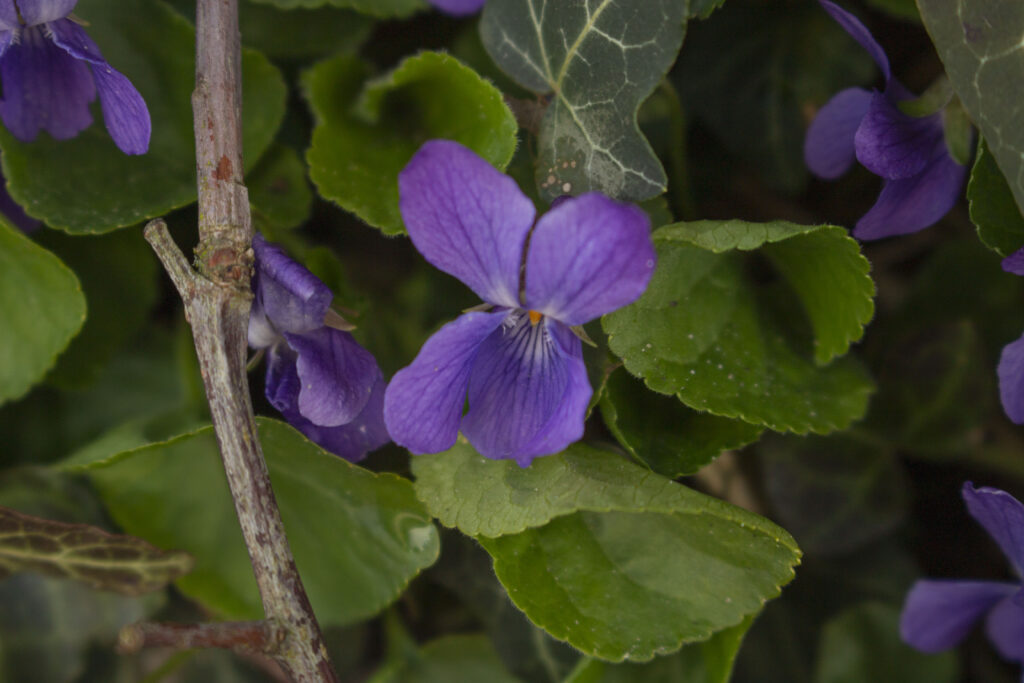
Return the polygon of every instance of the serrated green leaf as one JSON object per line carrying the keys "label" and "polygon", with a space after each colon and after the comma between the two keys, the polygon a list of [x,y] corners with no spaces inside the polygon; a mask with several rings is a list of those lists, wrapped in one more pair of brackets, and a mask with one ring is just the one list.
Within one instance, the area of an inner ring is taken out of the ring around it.
{"label": "serrated green leaf", "polygon": [[275,143],[246,178],[252,210],[252,219],[255,227],[260,230],[286,229],[298,226],[308,218],[312,207],[313,195],[306,178],[305,166],[294,149]]}
{"label": "serrated green leaf", "polygon": [[448,54],[425,52],[406,59],[391,73],[368,82],[369,66],[353,57],[341,56],[320,63],[303,74],[304,91],[317,120],[307,157],[311,178],[322,196],[333,201],[389,235],[405,232],[398,206],[397,175],[424,141],[434,138],[449,138],[466,145],[502,171],[511,159],[516,147],[516,122],[497,89]]}
{"label": "serrated green leaf", "polygon": [[718,631],[706,641],[685,646],[676,654],[657,658],[648,663],[642,664],[625,663],[616,665],[587,657],[563,683],[681,683],[729,683],[734,661],[744,636],[753,622],[753,617],[747,617],[739,625]]}
{"label": "serrated green leaf", "polygon": [[1019,208],[1024,212],[1024,129],[1019,125],[1019,108],[1014,93],[1018,92],[1024,67],[1024,4],[995,0],[917,0],[922,19],[935,45],[950,80],[965,109],[979,129],[1000,168],[1008,181]]}
{"label": "serrated green leaf", "polygon": [[96,589],[112,591],[128,595],[137,595],[161,589],[176,578],[188,572],[192,566],[192,557],[182,552],[161,550],[138,538],[112,534],[94,526],[49,520],[0,507],[0,578],[27,571],[42,573],[53,577],[74,579]]}
{"label": "serrated green leaf", "polygon": [[671,478],[692,474],[714,459],[723,451],[742,447],[757,440],[762,431],[761,427],[741,421],[693,411],[674,398],[658,394],[646,389],[642,383],[621,369],[612,373],[606,383],[600,405],[605,424],[623,447],[631,454],[662,475]]}
{"label": "serrated green leaf", "polygon": [[861,683],[868,680],[874,683],[951,683],[958,679],[958,668],[954,652],[931,654],[919,652],[903,642],[899,636],[899,611],[896,607],[876,602],[867,602],[845,610],[826,624],[822,632],[816,673],[813,680],[817,683]]}
{"label": "serrated green leaf", "polygon": [[339,8],[353,9],[361,13],[379,17],[405,17],[428,6],[421,0],[252,0],[257,3],[271,5],[284,10],[305,9],[310,9],[328,6]]}
{"label": "serrated green leaf", "polygon": [[675,394],[689,407],[783,431],[823,433],[844,427],[864,414],[872,384],[853,360],[845,358],[818,368],[788,336],[788,326],[759,295],[764,285],[754,286],[744,275],[742,258],[733,250],[761,247],[760,252],[767,256],[790,284],[807,312],[814,334],[815,359],[820,363],[844,351],[861,333],[872,312],[873,285],[855,242],[833,226],[802,226],[781,222],[763,224],[707,221],[666,226],[653,234],[660,261],[648,289],[638,301],[601,319],[613,353],[622,358],[626,368],[658,393]]}
{"label": "serrated green leaf", "polygon": [[331,7],[289,10],[261,3],[257,0],[247,0],[239,4],[240,30],[243,44],[253,48],[274,59],[298,60],[341,52],[355,52],[368,37],[373,26],[372,19],[357,13]]}
{"label": "serrated green leaf", "polygon": [[[187,21],[168,6],[154,0],[81,0],[75,8],[76,15],[89,22],[88,32],[113,67],[123,72],[143,95],[151,116],[153,134],[147,155],[126,156],[113,143],[98,116],[92,126],[72,140],[56,141],[43,132],[31,143],[18,142],[4,129],[0,129],[3,169],[12,196],[32,215],[70,233],[98,233],[138,223],[196,201],[194,142],[190,96],[194,86],[194,30]],[[254,165],[270,143],[284,115],[286,88],[280,73],[262,56],[248,49],[243,53],[243,130],[244,158],[248,168]]]}
{"label": "serrated green leaf", "polygon": [[25,393],[53,364],[58,353],[62,351],[84,323],[86,315],[86,302],[78,279],[56,256],[35,244],[21,232],[0,218],[0,330],[4,330],[0,337],[0,404]]}
{"label": "serrated green leaf", "polygon": [[482,683],[516,683],[520,680],[507,672],[489,639],[482,635],[456,635],[439,638],[410,653],[407,657],[386,666],[371,678],[369,683]]}
{"label": "serrated green leaf", "polygon": [[[261,442],[293,553],[315,612],[322,624],[346,623],[373,615],[394,599],[418,572],[435,561],[439,548],[436,530],[414,495],[410,482],[391,474],[375,474],[327,453],[281,422],[259,417]],[[182,548],[196,557],[195,571],[176,582],[180,590],[226,618],[255,619],[263,613],[211,427],[167,441],[122,454],[75,470],[89,475],[115,520],[127,531],[157,544]]]}
{"label": "serrated green leaf", "polygon": [[1016,203],[1011,189],[1006,179],[998,167],[986,142],[982,140],[978,148],[977,157],[973,166],[967,190],[971,219],[977,229],[978,235],[982,242],[1000,255],[1005,257],[1024,246],[1024,216]]}
{"label": "serrated green leaf", "polygon": [[61,258],[79,277],[87,302],[88,316],[81,332],[59,358],[56,366],[48,377],[48,381],[64,388],[82,388],[95,380],[111,357],[142,327],[157,296],[158,262],[139,231],[131,230],[100,236],[86,236],[70,235],[56,231],[45,231],[37,237],[38,241]]}
{"label": "serrated green leaf", "polygon": [[583,652],[609,660],[643,660],[679,649],[682,643],[702,640],[756,611],[789,580],[800,553],[788,533],[765,519],[697,492],[611,453],[577,444],[559,454],[538,459],[527,469],[510,462],[486,460],[462,441],[447,452],[413,458],[416,493],[438,520],[476,538],[495,559],[495,572],[514,603],[539,627]]}
{"label": "serrated green leaf", "polygon": [[868,54],[814,2],[800,3],[781,11],[771,3],[729,2],[709,20],[690,25],[685,45],[671,76],[680,93],[684,110],[711,130],[726,150],[740,159],[738,166],[748,173],[753,165],[765,182],[786,192],[799,192],[806,182],[807,170],[803,157],[803,143],[809,114],[827,102],[837,92],[852,85],[868,84],[876,70]]}
{"label": "serrated green leaf", "polygon": [[536,178],[542,198],[550,201],[559,196],[596,190],[618,199],[638,201],[663,193],[667,182],[664,170],[637,126],[637,110],[675,61],[685,30],[687,3],[676,0],[591,0],[575,3],[534,0],[488,0],[480,24],[482,41],[496,63],[521,85],[538,94],[553,94],[540,126]]}

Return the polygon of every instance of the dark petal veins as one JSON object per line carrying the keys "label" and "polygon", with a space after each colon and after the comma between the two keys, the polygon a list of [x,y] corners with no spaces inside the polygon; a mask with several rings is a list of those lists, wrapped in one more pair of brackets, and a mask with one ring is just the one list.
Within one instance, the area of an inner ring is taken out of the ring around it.
{"label": "dark petal veins", "polygon": [[489,313],[476,312],[465,314],[444,326],[429,338],[411,364],[397,373],[390,382],[385,395],[384,416],[389,433],[395,442],[415,453],[435,453],[451,447],[457,438],[474,359],[483,340],[495,330],[510,313],[506,309]]}
{"label": "dark petal veins", "polygon": [[951,648],[961,641],[984,612],[1003,599],[1014,594],[1019,588],[1013,584],[978,581],[955,581],[921,580],[914,584],[907,596],[901,615],[900,628],[901,638],[910,645],[923,652],[937,652]]}
{"label": "dark petal veins", "polygon": [[969,513],[979,522],[997,543],[1019,576],[1024,565],[1024,506],[1018,500],[1008,493],[999,489],[990,487],[974,487],[971,482],[965,482],[962,488],[962,494]]}
{"label": "dark petal veins", "polygon": [[524,311],[517,311],[482,343],[473,365],[468,394],[469,410],[462,422],[462,431],[471,444],[484,456],[493,459],[512,459],[522,466],[528,465],[533,457],[558,452],[583,436],[584,416],[591,392],[583,365],[580,343],[565,326],[548,318],[534,326]]}
{"label": "dark petal veins", "polygon": [[96,98],[96,87],[89,66],[75,59],[47,38],[42,27],[33,27],[19,31],[20,42],[10,45],[0,61],[0,81],[3,85],[3,100],[0,104],[0,116],[7,127],[16,138],[24,142],[32,141],[40,130],[45,130],[58,140],[72,138],[90,125],[92,120],[88,105]]}
{"label": "dark petal veins", "polygon": [[887,179],[904,179],[918,174],[932,161],[937,144],[944,144],[942,121],[939,115],[916,118],[906,115],[884,94],[874,93],[869,108],[856,132],[855,147],[858,161],[875,174]]}
{"label": "dark petal veins", "polygon": [[858,88],[852,88],[838,92],[828,103],[822,107],[808,129],[804,144],[804,158],[808,167],[816,176],[826,179],[835,179],[845,173],[851,166],[855,158],[854,138],[857,130],[871,103],[872,92]]}

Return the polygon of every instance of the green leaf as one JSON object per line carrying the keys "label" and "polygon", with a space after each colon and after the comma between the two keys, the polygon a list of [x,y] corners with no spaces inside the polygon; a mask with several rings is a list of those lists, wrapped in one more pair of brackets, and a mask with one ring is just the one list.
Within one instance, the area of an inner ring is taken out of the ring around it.
{"label": "green leaf", "polygon": [[815,683],[861,683],[868,680],[874,683],[951,683],[959,678],[955,653],[924,654],[903,643],[899,636],[899,610],[892,606],[870,601],[846,610],[826,624],[822,633]]}
{"label": "green leaf", "polygon": [[305,167],[295,150],[275,143],[246,178],[252,210],[252,219],[257,229],[268,230],[294,228],[307,220],[312,208],[313,195],[306,179]]}
{"label": "green leaf", "polygon": [[[410,482],[391,474],[374,474],[325,452],[283,423],[263,418],[258,419],[264,452],[293,553],[317,616],[325,624],[345,623],[368,617],[393,600],[420,570],[434,562],[439,549],[436,531],[414,495]],[[84,472],[92,480],[115,520],[127,531],[162,546],[182,548],[196,557],[195,571],[176,582],[180,590],[226,618],[257,619],[263,613],[211,427],[169,441],[135,450],[74,470]]]}
{"label": "green leaf", "polygon": [[734,661],[744,637],[753,622],[753,617],[748,617],[737,625],[718,632],[706,641],[685,646],[676,654],[657,658],[649,663],[642,664],[624,663],[619,665],[588,658],[584,659],[564,683],[679,683],[729,683]]}
{"label": "green leaf", "polygon": [[1019,125],[1019,109],[1016,98],[1009,95],[1017,92],[1024,69],[1024,45],[1020,42],[1024,31],[1024,4],[999,0],[918,0],[918,8],[951,82],[964,107],[979,129],[1000,168],[1008,181],[1019,208],[1024,212],[1024,129]]}
{"label": "green leaf", "polygon": [[82,326],[86,317],[86,302],[78,279],[56,256],[35,244],[17,229],[0,220],[0,328],[3,332],[0,336],[0,404],[25,393],[53,364],[56,358]]}
{"label": "green leaf", "polygon": [[1000,255],[1005,257],[1024,246],[1024,216],[1016,203],[1011,189],[1006,179],[1000,170],[985,140],[981,140],[976,159],[972,169],[967,191],[971,219],[977,229],[978,235],[982,242]]}
{"label": "green leaf", "polygon": [[550,201],[563,194],[576,194],[596,190],[618,199],[638,201],[664,193],[667,181],[663,168],[637,126],[637,111],[674,62],[685,32],[686,3],[678,0],[626,0],[573,3],[538,0],[488,0],[480,24],[482,41],[496,63],[522,86],[538,94],[553,95],[540,126],[536,179],[543,199]]}
{"label": "green leaf", "polygon": [[610,374],[600,403],[601,411],[606,425],[622,446],[631,454],[662,475],[673,478],[694,473],[726,450],[739,448],[757,440],[762,431],[761,427],[740,421],[691,410],[672,397],[667,397],[647,390],[643,384],[621,369]]}
{"label": "green leaf", "polygon": [[690,4],[688,17],[693,18],[706,19],[717,9],[721,7],[725,0],[689,0]]}
{"label": "green leaf", "polygon": [[421,0],[253,0],[255,3],[271,5],[284,10],[309,9],[327,6],[339,8],[349,8],[365,14],[380,17],[405,17],[428,6]]}
{"label": "green leaf", "polygon": [[583,652],[608,660],[643,660],[679,649],[682,643],[701,640],[755,612],[789,580],[801,553],[786,532],[763,518],[704,495],[610,453],[577,444],[562,453],[538,459],[527,469],[510,462],[486,460],[462,441],[446,453],[416,456],[413,460],[416,493],[441,523],[475,537],[495,559],[495,572],[514,603],[538,626]]}
{"label": "green leaf", "polygon": [[783,431],[822,433],[843,428],[864,414],[872,385],[858,364],[845,358],[820,368],[804,357],[807,352],[791,336],[799,323],[784,318],[777,308],[785,302],[785,290],[771,298],[764,284],[753,285],[744,274],[743,259],[735,250],[760,249],[790,285],[806,311],[813,333],[814,356],[818,365],[843,352],[861,333],[872,312],[873,283],[867,275],[868,265],[852,239],[833,226],[802,226],[781,222],[757,224],[732,221],[666,225],[653,234],[660,261],[648,289],[638,301],[602,318],[611,351],[622,358],[628,371],[644,379],[648,387],[660,393],[675,394],[689,407]]}
{"label": "green leaf", "polygon": [[767,183],[787,192],[799,193],[806,181],[807,171],[802,148],[809,115],[843,88],[868,83],[876,70],[868,54],[814,2],[800,3],[781,11],[774,4],[729,2],[711,20],[690,25],[684,48],[671,76],[680,93],[684,110],[713,132],[728,152],[737,157],[736,172],[749,173],[752,166]]}
{"label": "green leaf", "polygon": [[53,521],[0,507],[0,579],[19,572],[32,571],[56,577],[73,579],[97,589],[113,591],[129,595],[137,595],[161,589],[174,579],[188,572],[192,566],[192,558],[183,552],[163,551],[138,538],[111,534],[94,526]]}
{"label": "green leaf", "polygon": [[868,0],[868,4],[895,17],[919,24],[921,23],[921,18],[914,0]]}
{"label": "green leaf", "polygon": [[322,196],[333,201],[389,235],[404,233],[398,205],[397,175],[424,141],[434,138],[454,139],[477,152],[501,171],[511,159],[516,147],[516,122],[497,89],[452,57],[443,53],[425,52],[406,59],[391,73],[368,82],[369,68],[355,57],[341,56],[319,63],[302,75],[304,90],[317,121],[307,156],[311,178]]}
{"label": "green leaf", "polygon": [[[194,28],[168,5],[152,0],[80,0],[75,9],[76,15],[89,22],[88,31],[112,66],[125,74],[144,97],[152,119],[152,137],[148,154],[137,156],[124,155],[113,143],[98,116],[92,126],[72,140],[56,141],[43,132],[31,143],[18,142],[5,130],[0,130],[3,170],[12,196],[32,215],[70,233],[97,233],[132,225],[196,201],[194,142],[190,96],[194,86]],[[247,49],[243,55],[243,139],[246,168],[253,166],[270,143],[284,115],[286,88],[280,73],[262,56]]]}
{"label": "green leaf", "polygon": [[60,358],[47,380],[64,388],[82,388],[96,379],[105,365],[144,324],[157,296],[158,262],[139,231],[132,230],[99,236],[74,236],[56,231],[45,231],[36,239],[62,259],[80,278],[88,306],[88,317],[81,331]]}
{"label": "green leaf", "polygon": [[303,9],[289,10],[266,5],[254,0],[247,0],[239,4],[240,29],[243,43],[274,59],[299,60],[341,52],[355,52],[368,37],[373,26],[372,20],[355,12],[327,7],[316,9]]}
{"label": "green leaf", "polygon": [[483,681],[490,683],[516,683],[520,680],[507,672],[489,639],[482,635],[456,635],[439,638],[428,643],[418,650],[411,651],[406,657],[386,666],[371,678],[369,683],[479,683]]}

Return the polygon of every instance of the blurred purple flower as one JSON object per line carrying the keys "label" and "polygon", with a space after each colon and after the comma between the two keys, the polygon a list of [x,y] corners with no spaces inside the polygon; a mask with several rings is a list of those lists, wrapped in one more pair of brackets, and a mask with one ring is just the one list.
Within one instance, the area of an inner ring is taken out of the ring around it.
{"label": "blurred purple flower", "polygon": [[814,174],[825,179],[834,179],[847,172],[855,158],[873,173],[883,178],[883,188],[874,206],[858,222],[852,234],[859,239],[868,240],[916,232],[933,224],[945,215],[957,201],[967,169],[952,158],[946,145],[941,112],[922,117],[912,117],[899,110],[898,101],[913,99],[913,95],[893,76],[885,53],[864,25],[855,17],[828,0],[818,0],[824,9],[868,52],[882,71],[885,79],[885,88],[882,92],[851,88],[841,91],[822,107],[806,133],[804,149],[805,162]]}
{"label": "blurred purple flower", "polygon": [[582,357],[581,342],[571,328],[630,303],[643,294],[654,268],[655,256],[646,215],[635,206],[619,203],[595,192],[563,200],[537,221],[534,205],[510,179],[466,147],[452,141],[436,140],[425,143],[399,175],[400,207],[411,241],[430,263],[464,282],[494,309],[466,313],[440,329],[424,345],[413,363],[396,374],[385,394],[385,420],[392,438],[415,453],[433,453],[452,447],[460,430],[481,455],[494,459],[512,459],[525,467],[537,456],[555,453],[582,437],[586,410],[592,393]]}
{"label": "blurred purple flower", "polygon": [[117,146],[126,154],[144,154],[148,148],[151,130],[150,117],[144,100],[127,78],[108,64],[96,45],[81,27],[68,17],[78,0],[17,0],[0,0],[0,76],[3,86],[3,96],[0,100],[0,118],[15,137],[24,142],[33,140],[41,129],[47,130],[54,139],[60,140],[73,138],[93,122],[88,106],[99,95],[106,127]]}
{"label": "blurred purple flower", "polygon": [[[964,639],[975,623],[986,613],[986,631],[989,639],[1004,658],[1024,663],[1024,591],[1020,581],[1007,582],[958,580],[919,580],[908,593],[902,612],[900,631],[903,640],[916,649],[931,653],[952,648]],[[971,482],[965,482],[962,492],[968,511],[998,544],[1019,577],[1024,566],[1024,506],[1016,498],[1001,490],[989,487],[975,488]]]}
{"label": "blurred purple flower", "polygon": [[373,356],[359,345],[349,333],[324,325],[333,295],[325,284],[301,265],[289,258],[280,247],[269,243],[258,233],[254,238],[255,272],[252,284],[254,295],[248,333],[249,346],[267,350],[266,397],[291,425],[327,450],[354,462],[388,441],[382,413],[385,382]]}
{"label": "blurred purple flower", "polygon": [[[1024,424],[1024,334],[1019,339],[1005,346],[1002,352],[997,369],[1001,401],[1005,412],[1011,420],[1017,424]],[[1004,259],[1001,265],[1005,271],[1018,275],[1024,276],[1024,247]]]}
{"label": "blurred purple flower", "polygon": [[480,10],[487,0],[428,0],[429,3],[443,12],[455,16],[467,16]]}

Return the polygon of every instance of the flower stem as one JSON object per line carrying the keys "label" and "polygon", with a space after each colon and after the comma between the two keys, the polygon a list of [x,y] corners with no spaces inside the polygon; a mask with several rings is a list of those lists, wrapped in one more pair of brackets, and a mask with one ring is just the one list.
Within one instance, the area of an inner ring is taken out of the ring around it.
{"label": "flower stem", "polygon": [[196,248],[196,270],[192,269],[169,235],[163,221],[152,221],[144,233],[163,263],[184,301],[186,316],[191,325],[207,397],[229,485],[268,622],[284,634],[269,653],[296,683],[332,683],[338,680],[327,655],[321,633],[292,558],[258,438],[246,375],[247,327],[251,300],[252,230],[248,196],[242,176],[241,93],[241,56],[237,0],[199,0],[197,4],[197,34],[196,87],[192,97],[195,130],[199,208],[199,243]]}

